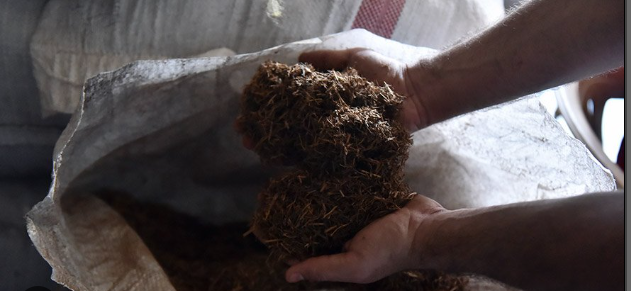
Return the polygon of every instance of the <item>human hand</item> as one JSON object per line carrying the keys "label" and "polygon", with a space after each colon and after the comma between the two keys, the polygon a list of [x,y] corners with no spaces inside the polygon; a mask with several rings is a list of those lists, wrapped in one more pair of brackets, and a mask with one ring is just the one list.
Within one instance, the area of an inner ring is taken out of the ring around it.
{"label": "human hand", "polygon": [[405,270],[423,268],[431,265],[429,261],[421,262],[426,242],[432,236],[434,224],[430,223],[438,213],[448,212],[438,202],[421,195],[417,195],[405,207],[372,223],[359,232],[353,239],[346,243],[344,252],[337,254],[311,258],[296,264],[286,271],[286,281],[293,283],[303,280],[318,281],[331,281],[361,283],[368,283],[376,281],[394,273]]}
{"label": "human hand", "polygon": [[328,69],[342,70],[348,67],[356,69],[360,75],[371,81],[381,85],[385,82],[390,85],[395,92],[406,97],[403,103],[400,120],[408,131],[413,132],[429,125],[427,118],[426,110],[421,101],[418,97],[412,84],[411,71],[408,65],[365,48],[355,48],[343,50],[321,50],[302,53],[299,57],[300,62],[310,63],[316,68],[321,70]]}
{"label": "human hand", "polygon": [[[429,125],[427,110],[416,92],[415,88],[412,84],[412,71],[408,65],[365,48],[355,48],[344,50],[323,50],[307,52],[300,55],[299,61],[310,63],[318,69],[322,70],[329,69],[342,70],[348,67],[352,67],[357,70],[359,74],[369,80],[377,83],[381,85],[385,82],[390,85],[395,92],[406,97],[401,107],[401,113],[400,120],[404,126],[409,132],[413,132]],[[254,143],[249,136],[242,135],[242,144],[249,149],[254,149]],[[237,132],[241,131],[235,121],[235,128]]]}

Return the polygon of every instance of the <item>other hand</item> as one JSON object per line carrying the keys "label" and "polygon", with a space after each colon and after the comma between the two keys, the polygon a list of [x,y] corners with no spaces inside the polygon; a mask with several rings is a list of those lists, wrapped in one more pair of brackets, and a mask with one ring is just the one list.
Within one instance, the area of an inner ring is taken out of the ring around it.
{"label": "other hand", "polygon": [[311,258],[292,266],[286,273],[286,281],[293,283],[303,280],[316,281],[331,281],[361,283],[370,283],[402,270],[416,269],[431,265],[429,262],[421,262],[424,242],[432,236],[432,219],[436,214],[448,211],[435,201],[422,195],[417,195],[405,207],[370,224],[358,233],[353,239],[346,243],[344,252],[337,254]]}
{"label": "other hand", "polygon": [[408,131],[413,132],[429,125],[426,116],[425,109],[426,110],[415,92],[414,86],[411,83],[412,79],[410,76],[411,71],[408,65],[365,48],[354,48],[345,50],[325,50],[306,52],[300,55],[299,61],[309,63],[318,69],[329,69],[342,70],[348,67],[351,67],[357,70],[359,74],[369,80],[381,85],[385,82],[391,86],[395,92],[406,97],[402,105],[401,121]]}

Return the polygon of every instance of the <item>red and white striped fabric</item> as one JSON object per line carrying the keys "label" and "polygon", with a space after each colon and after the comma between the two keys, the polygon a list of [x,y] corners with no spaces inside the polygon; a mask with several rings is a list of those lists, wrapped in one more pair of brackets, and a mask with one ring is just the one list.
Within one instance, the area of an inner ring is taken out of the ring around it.
{"label": "red and white striped fabric", "polygon": [[352,26],[353,29],[358,28],[363,28],[385,38],[391,38],[393,32],[398,22],[406,0],[364,0],[359,9]]}

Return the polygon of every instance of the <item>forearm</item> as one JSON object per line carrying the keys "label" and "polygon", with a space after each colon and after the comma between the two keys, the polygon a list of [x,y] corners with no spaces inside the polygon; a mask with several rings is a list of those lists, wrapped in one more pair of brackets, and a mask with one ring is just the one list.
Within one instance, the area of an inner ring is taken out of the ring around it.
{"label": "forearm", "polygon": [[431,236],[428,243],[419,254],[422,268],[440,269],[458,273],[475,273],[487,276],[527,290],[620,290],[624,284],[624,200],[622,192],[621,193],[592,194],[563,199],[536,201],[475,210],[462,210],[441,213],[431,222],[435,231],[429,233],[421,232],[420,236]]}
{"label": "forearm", "polygon": [[549,1],[533,0],[497,24],[474,37],[447,50],[430,60],[422,60],[408,70],[408,85],[421,100],[417,104],[418,110],[426,115],[426,126],[454,116],[513,99],[517,97],[576,80],[623,65],[624,51],[624,0],[555,0]]}

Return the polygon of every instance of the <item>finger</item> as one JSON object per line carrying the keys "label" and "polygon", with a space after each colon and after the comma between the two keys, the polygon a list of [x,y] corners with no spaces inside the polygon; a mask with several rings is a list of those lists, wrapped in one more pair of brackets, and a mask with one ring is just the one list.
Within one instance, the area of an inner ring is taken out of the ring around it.
{"label": "finger", "polygon": [[395,91],[402,95],[406,95],[405,85],[401,82],[403,81],[403,68],[402,64],[396,60],[371,50],[362,50],[351,55],[349,59],[348,66],[357,70],[359,74],[368,80],[377,83],[377,85],[381,85],[385,82],[392,86]]}
{"label": "finger", "polygon": [[359,51],[368,50],[364,48],[351,48],[353,49],[339,50],[320,50],[302,53],[299,57],[299,62],[311,63],[316,69],[324,70],[328,69],[341,70],[348,67],[351,57]]}
{"label": "finger", "polygon": [[338,254],[311,258],[304,261],[289,268],[286,273],[286,280],[291,283],[294,283],[302,280],[317,281],[354,282],[355,283],[365,283],[365,273],[362,269],[363,264],[358,254],[353,252],[347,252]]}
{"label": "finger", "polygon": [[354,48],[345,50],[325,50],[306,52],[299,57],[299,61],[312,63],[318,70],[327,69],[341,70],[350,67],[354,68],[363,77],[370,81],[375,82],[380,86],[385,82],[391,85],[396,92],[403,95],[407,95],[406,89],[402,79],[403,68],[403,64],[391,58],[382,55],[369,49],[361,48]]}

